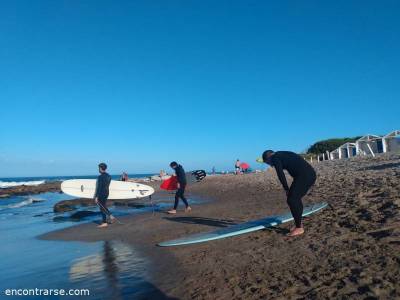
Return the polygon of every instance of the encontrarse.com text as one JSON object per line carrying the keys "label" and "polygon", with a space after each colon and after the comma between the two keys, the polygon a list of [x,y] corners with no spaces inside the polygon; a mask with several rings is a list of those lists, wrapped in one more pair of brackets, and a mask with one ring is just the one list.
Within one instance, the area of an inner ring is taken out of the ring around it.
{"label": "encontrarse.com text", "polygon": [[7,296],[88,296],[91,294],[90,293],[89,289],[71,289],[67,290],[63,289],[41,289],[36,288],[32,289],[6,289],[3,293]]}

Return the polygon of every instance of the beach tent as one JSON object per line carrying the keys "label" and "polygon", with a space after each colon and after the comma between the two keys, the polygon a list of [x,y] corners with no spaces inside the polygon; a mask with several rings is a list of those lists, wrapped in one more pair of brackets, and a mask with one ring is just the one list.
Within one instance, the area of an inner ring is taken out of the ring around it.
{"label": "beach tent", "polygon": [[349,142],[344,144],[338,148],[338,153],[339,159],[344,158],[349,158],[357,155],[356,143],[349,143]]}
{"label": "beach tent", "polygon": [[396,130],[392,132],[391,132],[383,137],[382,139],[383,141],[383,152],[399,152],[400,150],[400,130]]}
{"label": "beach tent", "polygon": [[383,139],[381,136],[369,134],[362,137],[356,141],[356,150],[357,154],[366,155],[371,153],[374,157],[376,153],[383,153]]}

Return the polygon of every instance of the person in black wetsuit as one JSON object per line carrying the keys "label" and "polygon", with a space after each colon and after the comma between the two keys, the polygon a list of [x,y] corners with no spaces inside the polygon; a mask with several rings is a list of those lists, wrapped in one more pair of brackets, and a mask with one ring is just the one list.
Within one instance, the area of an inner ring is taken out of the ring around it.
{"label": "person in black wetsuit", "polygon": [[[293,236],[300,235],[304,233],[302,222],[302,217],[303,209],[302,198],[316,181],[316,174],[312,166],[305,161],[301,156],[295,153],[287,151],[279,151],[275,152],[271,150],[267,150],[263,154],[257,161],[266,163],[275,168],[278,177],[287,195],[287,202],[295,222],[295,226],[288,235]],[[290,187],[288,185],[283,170],[287,170],[289,174],[293,177],[293,181]]]}
{"label": "person in black wetsuit", "polygon": [[185,171],[181,165],[174,161],[170,163],[170,168],[174,169],[177,179],[177,190],[175,196],[175,201],[173,209],[168,211],[169,214],[176,214],[176,210],[178,206],[179,200],[180,198],[183,201],[186,207],[185,210],[187,212],[191,211],[191,208],[188,203],[187,200],[184,195],[187,183]]}
{"label": "person in black wetsuit", "polygon": [[107,166],[105,163],[101,163],[98,165],[100,174],[97,179],[95,194],[94,196],[95,202],[99,207],[102,215],[102,223],[97,227],[102,228],[108,226],[108,222],[112,223],[115,219],[111,213],[108,209],[106,204],[109,194],[109,188],[111,181],[111,176],[106,172]]}

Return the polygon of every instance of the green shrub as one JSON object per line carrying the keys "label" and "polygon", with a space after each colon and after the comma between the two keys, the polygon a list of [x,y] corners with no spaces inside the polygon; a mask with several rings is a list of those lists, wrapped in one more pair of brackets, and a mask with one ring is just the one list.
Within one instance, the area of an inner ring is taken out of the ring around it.
{"label": "green shrub", "polygon": [[355,137],[351,138],[335,138],[319,141],[310,146],[307,151],[306,154],[311,154],[316,155],[326,153],[326,150],[330,152],[336,149],[340,146],[348,142],[354,143],[354,142],[360,138],[361,137]]}

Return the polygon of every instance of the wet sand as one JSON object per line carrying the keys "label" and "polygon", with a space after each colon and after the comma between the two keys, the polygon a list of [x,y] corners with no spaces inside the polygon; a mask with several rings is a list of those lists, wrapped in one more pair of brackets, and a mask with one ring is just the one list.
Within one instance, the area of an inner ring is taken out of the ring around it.
{"label": "wet sand", "polygon": [[84,241],[117,240],[132,245],[152,260],[153,284],[161,291],[156,298],[174,297],[180,299],[315,299],[394,299],[400,297],[400,155],[385,155],[375,158],[357,158],[324,162],[314,165],[319,175],[316,184],[304,199],[304,203],[328,202],[330,207],[304,220],[306,233],[302,237],[290,238],[285,236],[291,224],[282,225],[277,228],[206,243],[179,247],[163,248],[154,246],[159,242],[198,232],[205,232],[246,221],[282,213],[287,211],[285,196],[273,170],[264,173],[235,176],[231,175],[209,177],[189,188],[189,193],[211,199],[208,203],[196,206],[191,213],[181,212],[173,217],[160,212],[124,217],[124,225],[113,225],[104,230],[98,230],[93,223],[76,226],[47,234],[40,238]]}

